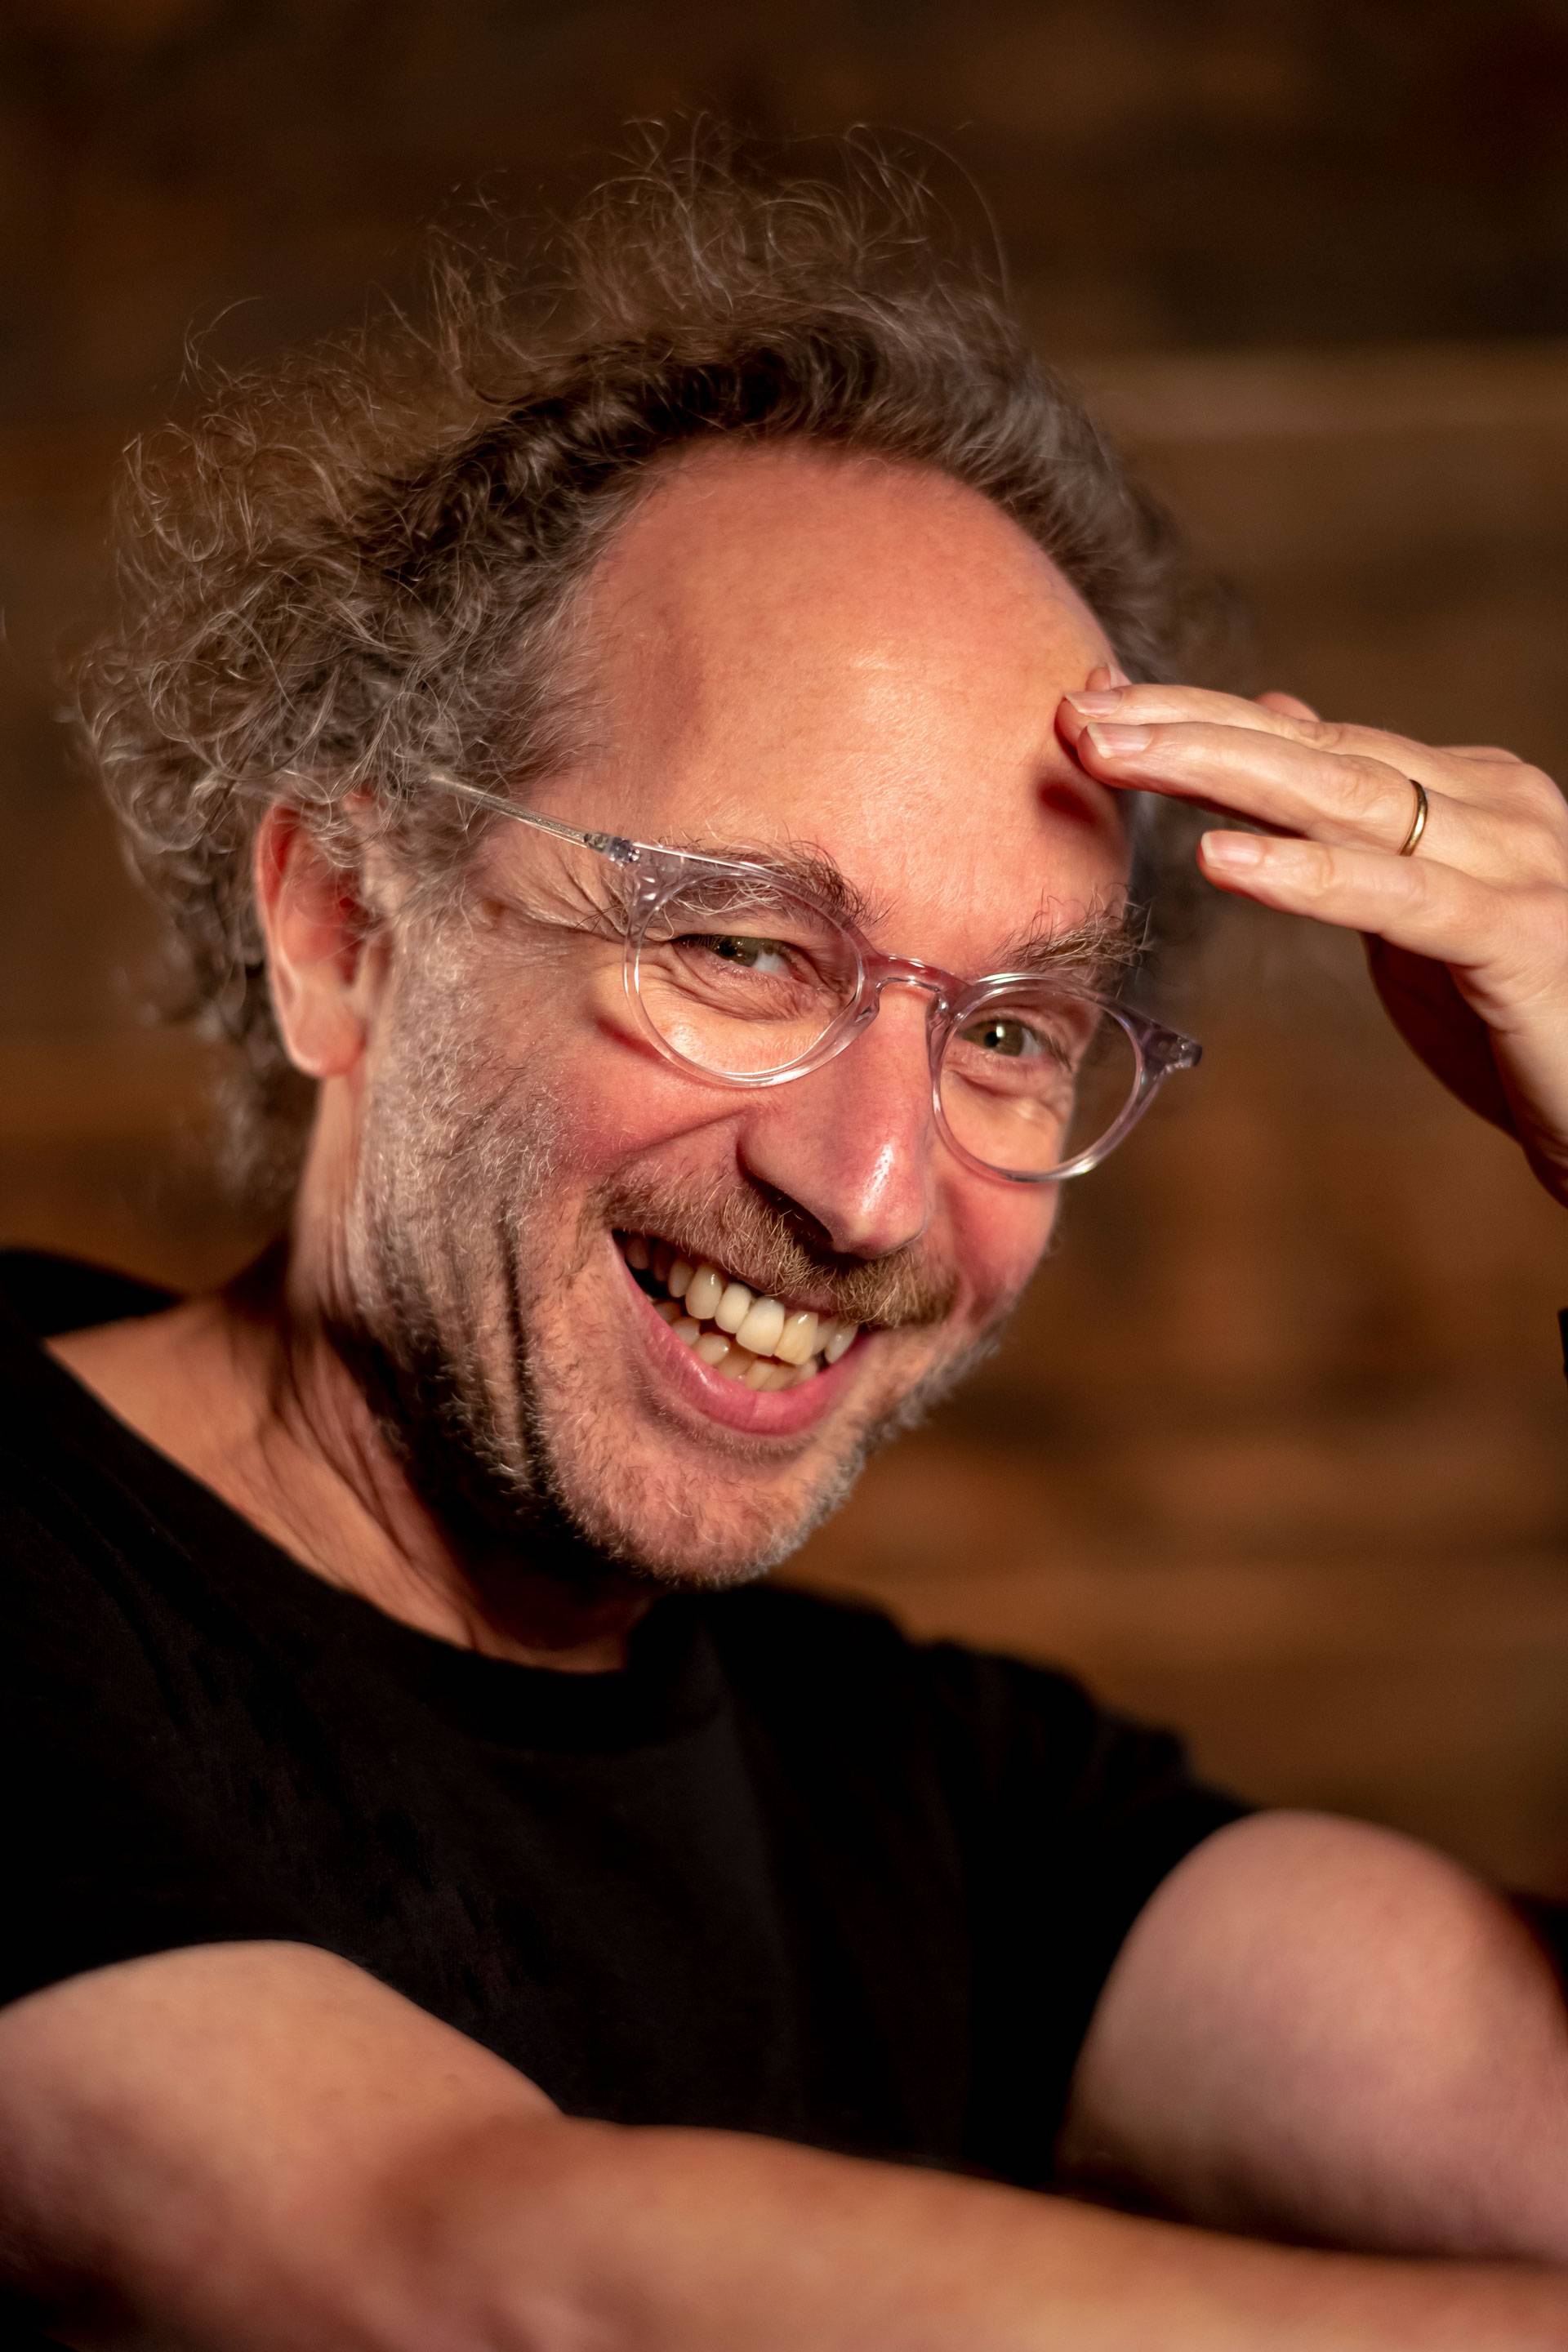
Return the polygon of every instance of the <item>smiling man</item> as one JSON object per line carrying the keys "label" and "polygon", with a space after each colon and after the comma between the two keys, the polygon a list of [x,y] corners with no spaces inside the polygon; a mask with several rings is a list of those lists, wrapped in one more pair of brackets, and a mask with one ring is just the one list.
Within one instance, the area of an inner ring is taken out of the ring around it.
{"label": "smiling man", "polygon": [[1149,793],[1207,801],[1275,830],[1207,837],[1211,879],[1378,936],[1373,970],[1412,1042],[1562,1190],[1568,1149],[1568,832],[1553,788],[1500,752],[1437,751],[1177,685],[1184,593],[1168,530],[988,297],[822,193],[670,173],[600,205],[554,339],[468,312],[433,388],[353,352],[309,378],[315,411],[253,394],[202,425],[140,508],[125,631],[97,659],[89,704],[102,771],[205,1011],[244,1049],[251,1166],[283,1172],[283,1237],[223,1293],[176,1301],[58,1262],[9,1263],[4,1492],[11,1920],[0,1942],[0,2241],[16,2316],[64,2345],[737,2352],[1568,2344],[1568,2034],[1553,1971],[1509,1904],[1433,1853],[1364,1826],[1246,1810],[1191,1780],[1172,1741],[1108,1716],[1063,1676],[942,1645],[759,1580],[845,1493],[868,1452],[963,1375],[1038,1265],[1067,1181],[1088,1174],[1196,1048],[1123,1002],[1152,858]]}
{"label": "smiling man", "polygon": [[[942,475],[803,445],[671,454],[584,586],[575,625],[594,657],[591,746],[531,791],[525,811],[437,769],[426,789],[523,820],[492,827],[467,876],[466,920],[385,929],[363,970],[335,953],[338,901],[286,810],[267,820],[262,885],[286,1037],[296,1064],[335,1087],[300,1196],[301,1221],[352,1252],[341,1289],[322,1267],[331,1384],[346,1328],[417,1456],[443,1558],[458,1487],[500,1541],[499,1605],[513,1589],[519,1523],[588,1537],[587,1584],[609,1591],[608,1561],[634,1571],[605,1633],[646,1609],[649,1577],[705,1585],[749,1577],[785,1555],[842,1492],[874,1436],[951,1380],[1015,1302],[1044,1246],[1060,1192],[1038,1175],[1096,1145],[1139,1093],[1139,1048],[1171,1049],[1092,1001],[1126,956],[1124,831],[1113,795],[1076,769],[1053,724],[1062,688],[1107,658],[1101,630],[1047,558],[989,502]],[[921,950],[919,964],[870,965],[868,935]],[[289,1460],[277,1507],[304,1466]],[[1086,1066],[1069,1109],[1068,1069]]]}

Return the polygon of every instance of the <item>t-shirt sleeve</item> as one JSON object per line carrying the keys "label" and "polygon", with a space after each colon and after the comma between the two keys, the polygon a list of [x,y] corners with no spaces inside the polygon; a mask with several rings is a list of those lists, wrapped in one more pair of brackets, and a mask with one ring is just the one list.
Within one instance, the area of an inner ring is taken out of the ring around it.
{"label": "t-shirt sleeve", "polygon": [[283,1890],[273,1887],[211,1793],[211,1775],[172,1710],[155,1654],[89,1538],[79,1549],[60,1537],[58,1498],[51,1498],[48,1523],[13,1495],[0,1505],[0,1765],[5,1789],[3,1873],[6,1896],[0,1933],[0,2002],[99,1967],[183,1946],[236,1940],[310,1940],[306,1925]]}
{"label": "t-shirt sleeve", "polygon": [[1099,1997],[1134,1920],[1163,1880],[1203,1840],[1248,1812],[1247,1804],[1194,1776],[1180,1738],[1104,1708],[1070,1675],[943,1643],[926,1651],[930,1687],[973,1905],[976,2015],[974,2161],[1013,2180],[1046,2182],[1076,2063]]}

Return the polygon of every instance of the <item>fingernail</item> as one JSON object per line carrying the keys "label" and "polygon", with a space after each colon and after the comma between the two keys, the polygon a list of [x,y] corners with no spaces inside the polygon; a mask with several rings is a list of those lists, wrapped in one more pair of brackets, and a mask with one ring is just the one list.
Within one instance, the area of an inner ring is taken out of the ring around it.
{"label": "fingernail", "polygon": [[1068,695],[1065,698],[1075,709],[1090,714],[1106,714],[1113,711],[1121,705],[1121,696],[1119,690],[1105,688],[1081,691]]}
{"label": "fingernail", "polygon": [[1136,753],[1148,749],[1153,739],[1152,729],[1146,726],[1098,724],[1089,726],[1086,731],[1095,750],[1104,756],[1114,758]]}
{"label": "fingernail", "polygon": [[1205,864],[1239,870],[1256,867],[1262,863],[1268,852],[1265,843],[1257,835],[1217,832],[1203,834],[1200,845]]}

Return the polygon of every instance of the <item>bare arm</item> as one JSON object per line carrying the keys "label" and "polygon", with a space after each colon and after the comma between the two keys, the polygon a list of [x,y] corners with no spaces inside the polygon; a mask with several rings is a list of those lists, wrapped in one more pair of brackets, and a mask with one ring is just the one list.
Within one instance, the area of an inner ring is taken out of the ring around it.
{"label": "bare arm", "polygon": [[1168,1879],[1139,1918],[1101,1997],[1076,2075],[1061,2158],[1081,2182],[1216,2228],[1369,2251],[1519,2257],[1568,2265],[1568,2019],[1555,1970],[1502,1898],[1437,1853],[1391,1832],[1321,1815],[1275,1813],[1239,1822],[1204,1843]]}
{"label": "bare arm", "polygon": [[0,2016],[0,2180],[8,2272],[68,2344],[127,2352],[1352,2352],[1568,2347],[1568,2283],[1548,2269],[1375,2260],[1247,2243],[990,2185],[727,2135],[575,2124],[504,2064],[342,1962],[294,1946],[237,1946],[176,1953],[102,1971],[36,1996]]}

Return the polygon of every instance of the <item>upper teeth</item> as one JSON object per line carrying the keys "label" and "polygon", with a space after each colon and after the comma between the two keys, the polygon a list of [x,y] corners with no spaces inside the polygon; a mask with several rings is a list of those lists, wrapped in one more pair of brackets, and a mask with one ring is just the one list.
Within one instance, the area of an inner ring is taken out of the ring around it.
{"label": "upper teeth", "polygon": [[820,1367],[816,1359],[836,1363],[856,1338],[858,1326],[804,1310],[793,1310],[775,1298],[756,1297],[750,1288],[706,1260],[695,1265],[678,1256],[670,1244],[631,1234],[624,1243],[625,1256],[635,1270],[652,1273],[667,1292],[658,1309],[682,1339],[715,1368],[752,1385],[790,1385],[790,1378],[811,1378]]}

